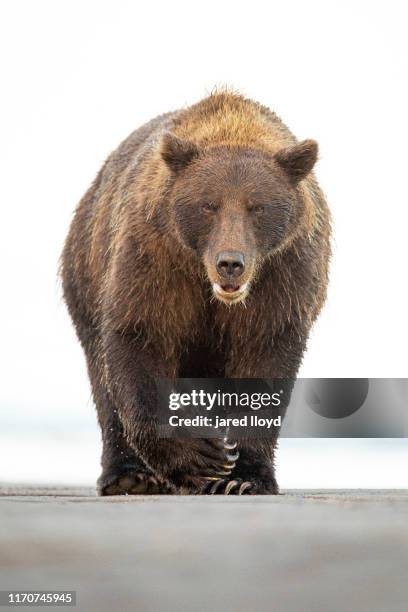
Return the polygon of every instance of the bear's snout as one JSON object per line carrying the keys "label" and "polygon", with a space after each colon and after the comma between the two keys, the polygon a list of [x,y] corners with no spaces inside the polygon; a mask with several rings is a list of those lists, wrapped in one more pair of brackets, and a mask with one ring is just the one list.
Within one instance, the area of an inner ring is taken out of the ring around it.
{"label": "bear's snout", "polygon": [[238,251],[221,251],[216,257],[216,268],[220,276],[228,280],[233,280],[239,278],[243,273],[245,269],[245,259],[244,254]]}

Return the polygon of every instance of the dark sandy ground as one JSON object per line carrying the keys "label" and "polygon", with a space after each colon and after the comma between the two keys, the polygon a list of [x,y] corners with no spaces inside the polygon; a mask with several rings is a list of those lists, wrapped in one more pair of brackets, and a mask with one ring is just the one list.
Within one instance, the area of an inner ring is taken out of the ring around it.
{"label": "dark sandy ground", "polygon": [[317,491],[287,491],[276,497],[125,497],[97,498],[91,488],[53,488],[0,485],[0,590],[77,590],[77,609],[88,611],[206,611],[353,612],[408,612],[408,491]]}

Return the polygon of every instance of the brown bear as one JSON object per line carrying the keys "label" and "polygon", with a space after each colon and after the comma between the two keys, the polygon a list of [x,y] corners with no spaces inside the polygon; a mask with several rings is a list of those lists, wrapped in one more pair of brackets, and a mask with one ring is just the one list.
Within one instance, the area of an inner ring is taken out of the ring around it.
{"label": "brown bear", "polygon": [[102,473],[97,483],[100,495],[158,492],[249,494],[270,494],[278,491],[273,464],[276,440],[241,440],[239,444],[213,439],[168,440],[158,437],[155,416],[157,377],[295,378],[304,353],[309,331],[325,300],[330,252],[330,213],[312,171],[317,157],[317,143],[311,139],[299,143],[279,118],[266,107],[229,91],[218,91],[191,107],[161,115],[132,133],[107,160],[77,208],[62,254],[61,270],[64,296],[85,354],[103,440]]}

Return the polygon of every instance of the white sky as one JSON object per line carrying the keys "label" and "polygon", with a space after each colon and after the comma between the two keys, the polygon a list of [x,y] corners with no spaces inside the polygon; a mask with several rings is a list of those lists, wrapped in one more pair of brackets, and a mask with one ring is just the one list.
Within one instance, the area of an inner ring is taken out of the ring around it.
{"label": "white sky", "polygon": [[[110,151],[135,128],[157,114],[198,100],[216,84],[227,83],[274,109],[299,138],[317,138],[321,150],[317,173],[333,211],[335,244],[328,304],[314,331],[302,371],[303,376],[407,377],[407,201],[406,183],[407,143],[407,74],[406,3],[402,2],[328,1],[236,2],[146,2],[17,0],[0,6],[1,105],[0,122],[1,279],[1,332],[0,439],[11,440],[11,431],[27,430],[36,448],[34,424],[41,432],[61,430],[69,423],[79,430],[92,430],[96,445],[98,437],[82,355],[61,300],[56,278],[57,262],[73,209]],[[287,463],[298,461],[292,448]],[[44,473],[35,467],[31,479]]]}

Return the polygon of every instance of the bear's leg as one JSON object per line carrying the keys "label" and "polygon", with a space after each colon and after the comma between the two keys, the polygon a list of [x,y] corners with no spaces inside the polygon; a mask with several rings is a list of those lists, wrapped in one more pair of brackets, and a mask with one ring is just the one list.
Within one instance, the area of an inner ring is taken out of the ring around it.
{"label": "bear's leg", "polygon": [[118,416],[117,411],[108,391],[102,382],[104,378],[103,368],[100,357],[101,353],[100,337],[91,326],[79,328],[81,341],[87,358],[88,371],[102,435],[103,448],[101,461],[102,467],[102,473],[97,482],[97,491],[99,495],[150,494],[169,493],[169,487],[155,475],[151,469],[146,466],[142,460],[128,444],[125,438],[122,425]]}
{"label": "bear's leg", "polygon": [[103,444],[102,461],[102,473],[97,482],[97,493],[102,496],[115,495],[142,494],[162,494],[171,492],[169,487],[155,475],[151,469],[146,466],[142,460],[127,443],[123,433],[123,429],[114,407],[106,390],[100,388],[94,395],[98,412],[98,416],[101,427]]}
{"label": "bear's leg", "polygon": [[169,483],[174,492],[200,494],[208,485],[213,483],[221,477],[230,475],[238,457],[235,451],[236,445],[223,440],[194,438],[183,440],[174,438],[168,439],[160,437],[157,427],[157,392],[155,378],[171,378],[177,375],[179,365],[177,357],[164,359],[155,346],[146,344],[140,337],[130,334],[107,331],[103,345],[103,349],[109,388],[112,392],[113,400],[118,411],[117,415],[127,435],[127,440],[132,448],[154,472],[156,476]]}
{"label": "bear's leg", "polygon": [[[292,390],[306,345],[307,330],[301,331],[298,327],[288,326],[268,342],[263,338],[262,351],[261,355],[259,340],[253,341],[250,328],[245,335],[239,329],[234,335],[235,341],[234,350],[229,353],[224,374],[227,378],[242,379],[254,379],[279,380],[282,387],[285,391],[284,397],[279,407],[279,414],[284,417],[290,398]],[[227,481],[215,483],[209,493],[224,494],[278,494],[279,490],[274,472],[274,457],[277,441],[278,431],[276,436],[266,440],[253,438],[240,441],[238,448],[240,456],[232,473],[231,478]]]}

